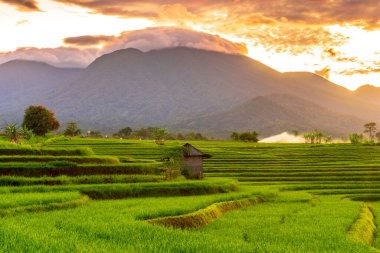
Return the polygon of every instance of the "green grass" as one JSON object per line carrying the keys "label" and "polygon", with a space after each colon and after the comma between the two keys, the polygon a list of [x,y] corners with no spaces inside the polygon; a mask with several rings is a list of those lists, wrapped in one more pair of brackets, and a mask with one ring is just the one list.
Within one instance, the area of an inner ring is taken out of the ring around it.
{"label": "green grass", "polygon": [[[167,141],[165,146],[158,146],[152,141],[100,139],[61,138],[50,142],[42,149],[51,150],[92,150],[95,154],[38,154],[0,155],[0,174],[12,169],[15,176],[0,176],[0,196],[24,195],[29,196],[43,194],[79,194],[80,198],[72,201],[80,201],[88,195],[92,200],[68,209],[49,209],[49,205],[64,205],[71,201],[45,203],[38,208],[30,208],[35,204],[28,205],[16,204],[6,210],[19,208],[23,211],[4,216],[0,230],[0,252],[310,252],[370,252],[380,247],[379,232],[370,247],[364,240],[351,240],[348,231],[364,231],[356,228],[354,224],[365,224],[364,228],[371,227],[358,216],[364,201],[370,201],[373,226],[380,224],[380,146],[366,146],[343,144],[321,145],[289,144],[258,144],[222,141],[191,141],[193,145],[213,157],[204,161],[205,181],[185,181],[161,182],[163,176],[159,175],[161,164],[160,159],[165,149],[184,144],[182,141]],[[235,202],[239,199],[264,197],[266,202],[226,213],[222,216],[216,215],[214,208],[199,220],[203,225],[191,230],[177,230],[149,224],[146,219],[177,217],[185,217],[192,222],[194,212],[204,214],[203,210],[220,202]],[[117,163],[106,161],[90,161],[94,158],[109,158]],[[74,164],[53,164],[48,161],[73,162]]]}
{"label": "green grass", "polygon": [[368,205],[364,205],[361,209],[358,217],[354,222],[349,229],[347,233],[348,238],[352,240],[357,241],[364,244],[371,245],[373,244],[376,236],[377,229],[375,223],[375,219],[372,207]]}
{"label": "green grass", "polygon": [[0,145],[0,154],[3,155],[29,155],[52,156],[91,156],[95,155],[95,154],[92,149],[87,147],[88,148],[36,148],[25,146],[18,146],[14,145],[8,146],[4,146]]}
{"label": "green grass", "polygon": [[159,218],[148,220],[149,224],[160,225],[171,228],[188,229],[192,229],[201,227],[209,224],[217,219],[221,217],[226,213],[231,211],[249,207],[263,202],[264,200],[260,197],[256,197],[254,198],[247,198],[216,203],[213,204],[205,208],[192,213],[176,216],[172,216]]}
{"label": "green grass", "polygon": [[163,176],[157,175],[90,175],[88,176],[78,176],[72,177],[68,176],[46,177],[30,177],[10,176],[6,176],[0,177],[0,186],[19,186],[42,185],[67,185],[90,184],[102,184],[125,183],[152,182],[160,182],[164,181]]}
{"label": "green grass", "polygon": [[104,164],[119,164],[119,160],[117,158],[110,156],[40,156],[36,155],[30,156],[11,156],[1,155],[0,158],[0,163],[26,162],[43,162],[64,161],[68,161],[78,163],[83,163]]}
{"label": "green grass", "polygon": [[35,212],[65,208],[74,207],[84,204],[88,201],[88,197],[83,196],[78,192],[51,192],[47,193],[16,193],[0,194],[0,217],[9,216],[24,212]]}

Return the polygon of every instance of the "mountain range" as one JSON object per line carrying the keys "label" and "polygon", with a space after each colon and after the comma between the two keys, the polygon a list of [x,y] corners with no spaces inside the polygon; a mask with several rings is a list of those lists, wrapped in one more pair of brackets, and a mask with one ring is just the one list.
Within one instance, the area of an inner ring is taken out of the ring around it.
{"label": "mountain range", "polygon": [[101,130],[106,133],[111,133],[123,127],[159,126],[178,131],[200,131],[219,137],[225,137],[232,131],[248,131],[257,130],[264,136],[295,130],[302,132],[318,129],[337,136],[361,130],[363,124],[370,121],[380,121],[380,88],[369,86],[362,87],[353,92],[312,73],[304,72],[281,73],[249,57],[188,48],[172,48],[145,52],[134,49],[123,49],[100,57],[84,69],[55,68],[45,63],[17,60],[0,65],[0,124],[20,122],[25,108],[32,104],[42,104],[54,110],[60,122],[77,121],[83,129]]}

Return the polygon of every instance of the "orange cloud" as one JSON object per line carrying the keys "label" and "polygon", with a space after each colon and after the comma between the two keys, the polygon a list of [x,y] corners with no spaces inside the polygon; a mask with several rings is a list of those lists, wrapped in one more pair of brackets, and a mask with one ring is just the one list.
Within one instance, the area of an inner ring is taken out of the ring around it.
{"label": "orange cloud", "polygon": [[37,5],[36,1],[32,0],[0,0],[0,2],[2,2],[13,6],[17,8],[18,10],[23,11],[40,11],[39,7]]}
{"label": "orange cloud", "polygon": [[330,75],[330,72],[331,70],[329,66],[324,67],[322,70],[318,70],[314,72],[316,74],[327,79],[329,79]]}
{"label": "orange cloud", "polygon": [[[376,0],[306,0],[302,1],[296,0],[268,1],[234,0],[196,0],[192,1],[178,0],[145,0],[141,1],[133,0],[126,0],[122,1],[116,0],[101,1],[97,0],[56,0],[56,1],[73,4],[92,9],[95,12],[110,15],[115,15],[126,17],[136,16],[154,19],[161,16],[168,17],[161,12],[167,13],[167,8],[182,9],[179,13],[186,13],[185,17],[195,17],[204,21],[210,19],[210,13],[217,11],[226,11],[227,15],[224,19],[233,20],[241,18],[252,24],[251,20],[255,21],[259,15],[262,22],[257,24],[264,24],[272,21],[313,25],[318,24],[348,24],[375,29],[379,28],[380,12],[380,2]],[[172,21],[175,21],[178,14],[171,11]]]}
{"label": "orange cloud", "polygon": [[295,55],[303,53],[313,53],[315,47],[325,48],[326,47],[330,48],[342,45],[348,41],[346,37],[340,34],[331,32],[321,27],[294,27],[278,26],[275,28],[266,26],[262,26],[242,36],[253,42],[255,46],[262,46],[268,50],[277,52],[278,53],[282,53],[286,52]]}
{"label": "orange cloud", "polygon": [[360,69],[356,68],[349,69],[338,72],[339,74],[351,76],[352,75],[360,74],[364,75],[374,73],[380,73],[380,68],[369,67],[365,67]]}

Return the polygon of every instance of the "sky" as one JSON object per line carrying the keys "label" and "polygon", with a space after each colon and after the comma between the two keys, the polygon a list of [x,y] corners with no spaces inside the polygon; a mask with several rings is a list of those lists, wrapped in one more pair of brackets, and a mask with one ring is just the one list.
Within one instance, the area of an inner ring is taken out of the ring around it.
{"label": "sky", "polygon": [[46,62],[59,67],[84,67],[103,54],[123,48],[133,47],[145,51],[169,47],[184,46],[236,54],[244,54],[281,72],[296,71],[307,71],[316,73],[340,85],[353,89],[365,84],[371,84],[380,87],[380,1],[375,0],[203,0],[32,0],[0,0],[0,63],[19,58]]}

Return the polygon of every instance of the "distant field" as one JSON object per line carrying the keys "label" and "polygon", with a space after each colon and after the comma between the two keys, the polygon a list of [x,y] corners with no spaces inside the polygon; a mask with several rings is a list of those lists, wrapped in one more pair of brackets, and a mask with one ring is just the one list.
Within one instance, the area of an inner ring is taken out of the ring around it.
{"label": "distant field", "polygon": [[[99,139],[83,139],[75,138],[59,140],[41,148],[7,146],[0,144],[0,213],[2,221],[0,227],[0,252],[328,252],[375,252],[380,245],[379,233],[374,233],[380,217],[380,146],[358,146],[347,144],[314,145],[300,144],[261,144],[221,141],[191,141],[193,145],[213,157],[204,161],[205,180],[164,182],[160,158],[166,148],[185,144],[181,141],[169,141],[162,147],[152,141]],[[172,222],[183,222],[185,229],[181,230],[150,224],[148,220],[170,217]],[[250,199],[261,199],[253,205],[243,204]]]}

